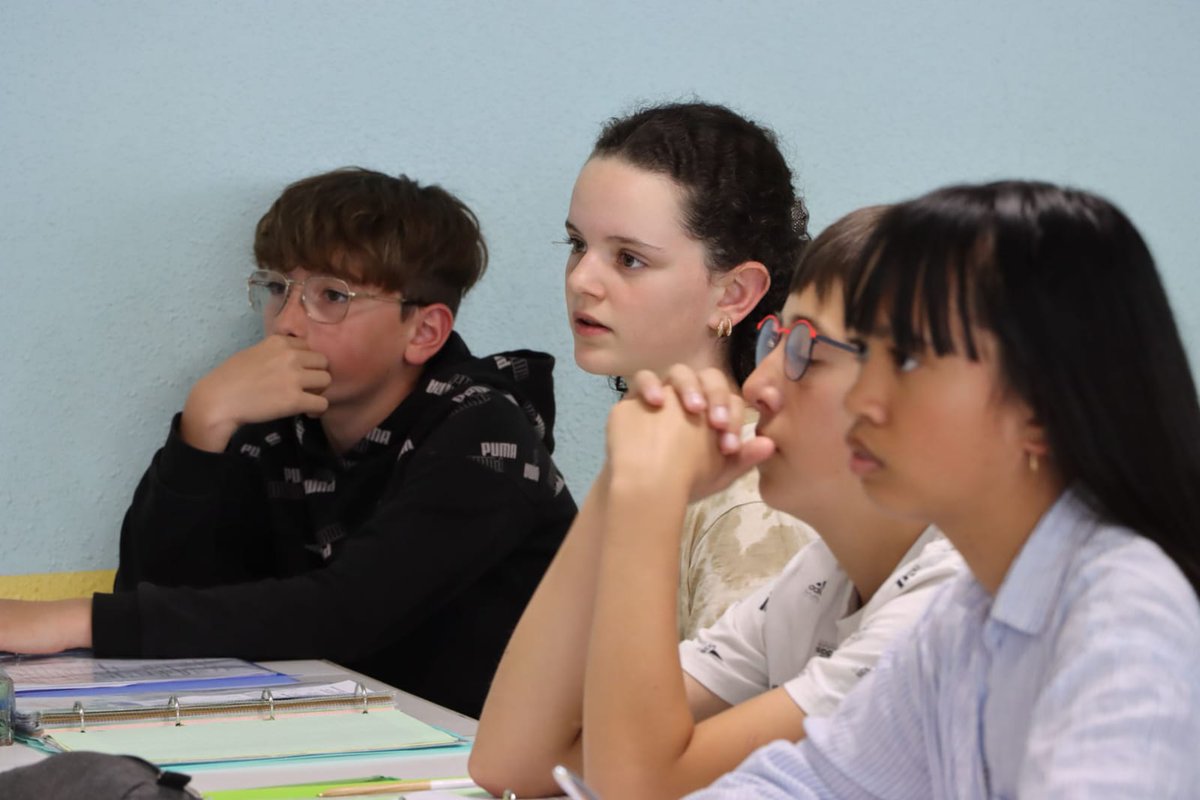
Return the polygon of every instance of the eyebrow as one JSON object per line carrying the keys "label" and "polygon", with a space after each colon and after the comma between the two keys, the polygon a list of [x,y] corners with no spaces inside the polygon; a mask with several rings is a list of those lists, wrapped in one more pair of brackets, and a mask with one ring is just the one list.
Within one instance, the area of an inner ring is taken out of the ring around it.
{"label": "eyebrow", "polygon": [[[604,240],[616,243],[637,248],[644,248],[659,251],[665,250],[662,246],[657,246],[641,240],[629,237],[619,236],[607,236]],[[581,232],[569,219],[565,223],[565,227],[571,232],[582,236]]]}

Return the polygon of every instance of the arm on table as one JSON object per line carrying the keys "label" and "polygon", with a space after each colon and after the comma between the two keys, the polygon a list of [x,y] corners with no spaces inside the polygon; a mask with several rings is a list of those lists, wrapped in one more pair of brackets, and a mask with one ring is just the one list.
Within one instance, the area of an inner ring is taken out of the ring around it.
{"label": "arm on table", "polygon": [[497,796],[511,788],[520,796],[547,796],[558,792],[550,770],[558,763],[579,771],[584,668],[591,625],[602,521],[607,495],[607,469],[603,470],[596,480],[568,534],[532,598],[512,636],[494,678],[484,706],[469,762],[470,775],[481,786]]}
{"label": "arm on table", "polygon": [[[741,760],[765,727],[772,734],[800,729],[803,715],[786,694],[772,692],[695,724],[697,714],[722,707],[684,676],[679,659],[674,619],[681,522],[688,500],[729,482],[772,452],[768,440],[730,443],[726,432],[714,431],[705,418],[682,405],[689,387],[675,377],[659,408],[636,402],[619,403],[610,416],[608,438],[611,477],[595,611],[586,672],[583,739],[585,777],[604,796],[674,798],[710,779],[714,762],[720,765],[716,774]],[[741,418],[741,398],[702,376],[708,408],[724,407],[734,431]]]}
{"label": "arm on table", "polygon": [[901,641],[881,659],[878,666],[829,718],[809,718],[805,723],[807,737],[797,743],[777,741],[755,750],[742,764],[707,787],[689,795],[689,800],[740,800],[752,798],[798,798],[802,800],[873,800],[884,797],[932,797],[933,792],[927,757],[927,720],[933,716],[925,708],[934,702],[928,690],[933,683],[927,676],[937,658],[930,658],[930,643],[922,630]]}
{"label": "arm on table", "polygon": [[[401,639],[507,556],[544,522],[543,486],[516,475],[494,471],[470,458],[511,414],[509,434],[537,438],[520,409],[501,398],[454,414],[454,424],[437,429],[412,455],[404,473],[386,489],[371,517],[344,542],[329,565],[293,577],[262,580],[202,589],[140,585],[137,592],[97,597],[97,653],[168,657],[218,654],[257,658],[326,658],[349,663]],[[397,565],[422,565],[406,572],[403,583],[395,583]]]}
{"label": "arm on table", "polygon": [[36,654],[54,653],[73,648],[86,648],[92,645],[91,599],[71,599],[67,600],[41,601],[0,600],[0,651]]}
{"label": "arm on table", "polygon": [[[592,637],[598,566],[607,543],[603,541],[610,505],[611,468],[607,461],[563,546],[538,589],[509,644],[485,706],[471,758],[471,774],[477,782],[497,794],[510,787],[520,794],[552,794],[557,792],[550,770],[558,762],[578,770],[582,761],[581,736],[584,719],[585,677]],[[679,524],[676,519],[673,530],[661,537],[651,528],[641,524],[638,529],[661,541],[673,568],[662,575],[672,598],[677,587]],[[707,703],[705,714],[724,707],[720,700],[693,682],[697,704]],[[635,381],[631,403],[644,385]],[[673,630],[668,639],[673,648],[676,640]],[[677,669],[676,680],[683,684]]]}

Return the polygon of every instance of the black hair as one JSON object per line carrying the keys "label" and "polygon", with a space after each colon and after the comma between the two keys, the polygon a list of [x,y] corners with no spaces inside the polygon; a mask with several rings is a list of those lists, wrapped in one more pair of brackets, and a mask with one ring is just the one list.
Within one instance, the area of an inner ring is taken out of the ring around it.
{"label": "black hair", "polygon": [[694,102],[665,104],[646,108],[606,123],[594,147],[593,157],[617,157],[634,166],[670,177],[684,191],[683,225],[691,236],[705,245],[708,269],[722,273],[746,261],[760,261],[770,273],[771,286],[753,311],[734,327],[730,337],[729,365],[739,386],[755,368],[756,324],[761,317],[780,308],[787,295],[788,280],[809,238],[807,231],[808,212],[792,183],[792,174],[772,131],[720,105]]}
{"label": "black hair", "polygon": [[813,288],[819,302],[825,303],[835,289],[842,290],[854,283],[857,270],[861,269],[861,257],[871,238],[877,224],[889,207],[885,205],[862,207],[850,212],[829,225],[808,245],[790,280],[788,294],[795,294]]}
{"label": "black hair", "polygon": [[847,290],[846,322],[851,329],[869,333],[885,322],[899,352],[919,350],[922,343],[940,355],[957,352],[956,329],[967,357],[978,361],[979,351],[972,329],[991,331],[998,343],[998,360],[1005,387],[1028,403],[1047,434],[1050,456],[1064,478],[1101,517],[1137,532],[1159,545],[1177,564],[1200,594],[1200,406],[1188,360],[1167,297],[1148,247],[1129,219],[1111,203],[1093,194],[1043,183],[1008,181],[984,185],[948,187],[891,208],[881,220],[867,248],[858,282]]}

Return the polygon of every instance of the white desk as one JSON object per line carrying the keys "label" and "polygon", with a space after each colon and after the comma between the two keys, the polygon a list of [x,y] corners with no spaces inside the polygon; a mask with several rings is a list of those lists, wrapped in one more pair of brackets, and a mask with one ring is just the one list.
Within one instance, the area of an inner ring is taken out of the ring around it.
{"label": "white desk", "polygon": [[[402,778],[454,777],[467,775],[467,752],[460,746],[443,753],[433,749],[401,753],[333,758],[301,763],[283,761],[267,764],[262,763],[246,766],[229,766],[192,771],[192,786],[203,791],[361,777],[378,774]],[[370,689],[394,692],[396,696],[396,707],[415,718],[449,731],[472,742],[478,725],[475,720],[393,688],[381,682],[322,660],[261,662],[265,666],[278,672],[331,682],[350,679],[359,680]],[[10,747],[0,747],[0,771],[42,760],[45,755],[27,746],[16,744]]]}

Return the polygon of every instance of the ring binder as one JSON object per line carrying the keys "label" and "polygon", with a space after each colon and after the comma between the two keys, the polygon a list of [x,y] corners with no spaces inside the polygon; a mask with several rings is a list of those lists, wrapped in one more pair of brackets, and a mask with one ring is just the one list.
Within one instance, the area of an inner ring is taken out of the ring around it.
{"label": "ring binder", "polygon": [[90,726],[136,722],[172,722],[181,727],[187,720],[220,717],[257,716],[265,720],[273,720],[279,714],[331,711],[360,711],[365,714],[372,708],[392,708],[395,703],[393,693],[370,691],[361,682],[356,684],[353,693],[321,696],[276,699],[270,689],[264,689],[260,699],[186,704],[180,702],[176,695],[170,695],[162,706],[114,709],[101,707],[89,708],[77,700],[70,710],[36,712],[22,715],[19,721],[22,732],[32,735],[37,729],[74,727],[83,733]]}
{"label": "ring binder", "polygon": [[362,700],[362,714],[368,714],[368,702],[367,704],[368,690],[361,682],[357,682],[354,691],[355,696],[361,696]]}

